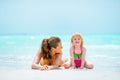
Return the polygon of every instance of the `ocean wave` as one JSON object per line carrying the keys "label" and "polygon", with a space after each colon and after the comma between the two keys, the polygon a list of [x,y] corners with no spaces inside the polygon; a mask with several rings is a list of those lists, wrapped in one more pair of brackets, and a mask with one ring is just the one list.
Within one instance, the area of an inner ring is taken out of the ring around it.
{"label": "ocean wave", "polygon": [[6,62],[10,63],[8,62],[17,63],[22,63],[20,62],[24,63],[22,62],[28,62],[32,60],[33,58],[33,56],[31,55],[22,55],[18,54],[20,55],[10,54],[1,54],[0,57],[0,62],[4,63],[2,62]]}
{"label": "ocean wave", "polygon": [[94,49],[98,48],[103,49],[120,49],[120,45],[87,45],[84,47],[90,48],[94,48]]}
{"label": "ocean wave", "polygon": [[30,39],[33,40],[35,39],[35,36],[30,36]]}

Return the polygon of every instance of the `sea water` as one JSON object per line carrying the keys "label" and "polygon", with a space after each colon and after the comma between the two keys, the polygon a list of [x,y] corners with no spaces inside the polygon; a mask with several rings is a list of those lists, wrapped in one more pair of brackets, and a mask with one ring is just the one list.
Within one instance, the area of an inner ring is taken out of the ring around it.
{"label": "sea water", "polygon": [[[71,35],[66,34],[62,35],[44,35],[38,34],[40,35],[24,34],[3,34],[5,35],[0,35],[0,69],[31,69],[31,65],[37,52],[41,45],[41,43],[44,38],[48,38],[51,36],[56,36],[60,37],[60,38],[62,42],[63,50],[62,48],[63,54],[63,58],[70,58],[69,51],[71,44]],[[120,71],[120,34],[83,34],[84,46],[86,49],[87,50],[86,55],[86,60],[94,64],[94,70],[103,70],[108,71],[106,70],[113,71]]]}

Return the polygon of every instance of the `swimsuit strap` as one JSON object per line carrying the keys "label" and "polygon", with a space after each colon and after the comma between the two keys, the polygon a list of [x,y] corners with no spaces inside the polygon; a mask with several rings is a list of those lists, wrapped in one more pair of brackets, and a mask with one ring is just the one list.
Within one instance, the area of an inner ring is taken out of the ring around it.
{"label": "swimsuit strap", "polygon": [[82,50],[83,52],[82,47],[81,45],[80,50],[81,48],[81,53],[82,55]]}
{"label": "swimsuit strap", "polygon": [[[75,53],[75,46],[73,46],[73,53]],[[82,55],[82,45],[80,48],[81,52]]]}

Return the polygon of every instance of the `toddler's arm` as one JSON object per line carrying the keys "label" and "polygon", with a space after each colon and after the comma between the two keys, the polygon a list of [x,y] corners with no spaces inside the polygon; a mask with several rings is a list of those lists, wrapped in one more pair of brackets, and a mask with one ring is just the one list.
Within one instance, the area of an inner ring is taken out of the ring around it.
{"label": "toddler's arm", "polygon": [[75,66],[74,61],[73,52],[73,48],[71,46],[70,51],[70,66],[73,67]]}
{"label": "toddler's arm", "polygon": [[83,51],[82,54],[82,63],[80,68],[84,68],[85,62],[86,50],[87,49],[83,47],[82,50]]}

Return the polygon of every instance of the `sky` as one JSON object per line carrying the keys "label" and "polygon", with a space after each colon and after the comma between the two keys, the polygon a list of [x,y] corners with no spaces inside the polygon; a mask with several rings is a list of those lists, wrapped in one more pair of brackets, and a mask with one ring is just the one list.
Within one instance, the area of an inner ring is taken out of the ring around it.
{"label": "sky", "polygon": [[0,0],[0,34],[70,34],[75,32],[86,33],[120,33],[120,0]]}

